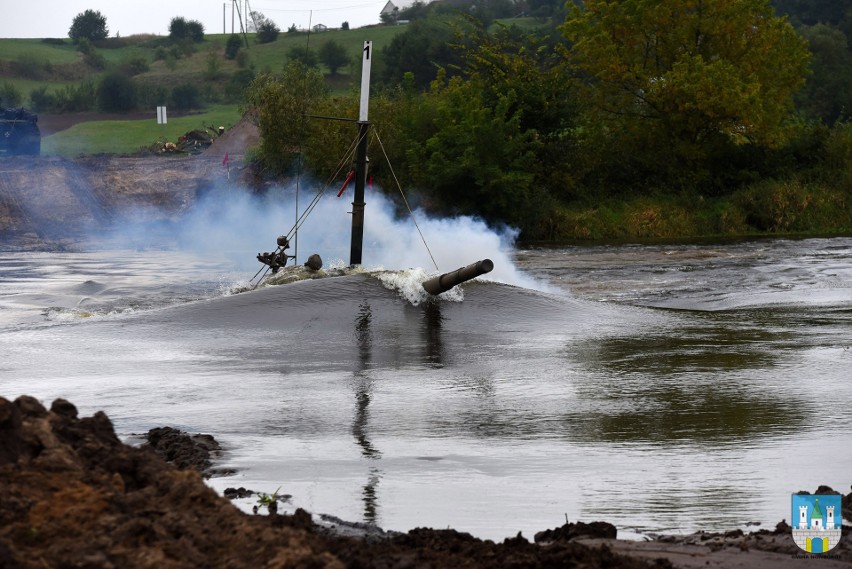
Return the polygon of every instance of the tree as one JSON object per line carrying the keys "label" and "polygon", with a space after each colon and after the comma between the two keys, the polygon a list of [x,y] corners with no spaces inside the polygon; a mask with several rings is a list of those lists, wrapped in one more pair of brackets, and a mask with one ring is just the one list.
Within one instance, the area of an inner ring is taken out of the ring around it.
{"label": "tree", "polygon": [[593,122],[634,143],[630,153],[641,159],[644,151],[649,162],[679,162],[680,172],[706,159],[712,148],[749,143],[773,147],[783,143],[787,134],[786,124],[792,109],[792,96],[804,84],[809,58],[807,44],[784,18],[775,17],[768,0],[625,0],[621,2],[586,0],[583,7],[572,5],[561,31],[573,45],[565,52],[569,61],[586,80]]}
{"label": "tree", "polygon": [[774,0],[773,3],[780,14],[786,14],[798,21],[807,25],[813,25],[819,23],[836,25],[842,21],[845,15],[852,7],[850,0]]}
{"label": "tree", "polygon": [[250,20],[247,27],[247,32],[256,32],[256,41],[261,44],[274,42],[277,39],[280,29],[275,23],[260,12],[253,10],[250,14]]}
{"label": "tree", "polygon": [[281,29],[271,20],[267,20],[258,25],[256,37],[257,42],[262,44],[276,41]]}
{"label": "tree", "polygon": [[797,106],[807,117],[818,119],[828,124],[832,124],[838,120],[848,120],[852,114],[852,54],[848,49],[847,39],[843,32],[825,24],[817,24],[813,26],[804,26],[799,30],[807,40],[813,56],[812,69],[813,73],[802,90],[797,95]]}
{"label": "tree", "polygon": [[182,17],[175,17],[170,21],[169,30],[169,36],[173,41],[190,40],[198,44],[204,40],[204,27],[200,22],[193,20],[188,21]]}
{"label": "tree", "polygon": [[275,173],[282,173],[287,171],[298,157],[298,150],[305,137],[306,123],[304,119],[305,109],[314,109],[314,101],[327,96],[327,89],[322,75],[318,70],[308,67],[297,61],[290,61],[281,77],[264,74],[257,77],[246,92],[246,102],[259,127],[261,138],[259,153],[260,159],[266,167]]}
{"label": "tree", "polygon": [[319,60],[327,66],[331,75],[336,75],[338,70],[349,62],[349,57],[344,46],[333,40],[329,40],[320,47],[319,52]]}
{"label": "tree", "polygon": [[407,71],[413,73],[415,83],[419,89],[425,89],[436,76],[439,68],[453,69],[461,65],[461,57],[452,47],[456,39],[451,27],[445,18],[436,17],[411,22],[403,33],[395,35],[390,43],[382,49],[381,60],[384,64],[381,76],[384,82],[391,84],[399,83]]}
{"label": "tree", "polygon": [[93,42],[103,40],[108,37],[108,31],[106,18],[100,12],[91,10],[86,10],[75,17],[69,30],[69,36],[74,43],[78,43],[83,37]]}

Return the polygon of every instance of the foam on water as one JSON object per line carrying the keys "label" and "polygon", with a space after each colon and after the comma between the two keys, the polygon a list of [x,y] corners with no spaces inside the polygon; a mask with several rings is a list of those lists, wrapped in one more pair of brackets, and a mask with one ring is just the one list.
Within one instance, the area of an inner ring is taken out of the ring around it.
{"label": "foam on water", "polygon": [[[380,271],[373,273],[386,288],[397,291],[399,295],[413,305],[416,306],[434,297],[425,291],[422,284],[434,275],[429,275],[422,267],[401,271]],[[464,291],[459,285],[438,296],[442,300],[461,303],[464,299]]]}

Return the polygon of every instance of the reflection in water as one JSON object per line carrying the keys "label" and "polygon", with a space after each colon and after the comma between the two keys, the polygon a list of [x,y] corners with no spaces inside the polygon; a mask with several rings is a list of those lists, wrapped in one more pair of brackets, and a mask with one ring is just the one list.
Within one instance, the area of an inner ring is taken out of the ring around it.
{"label": "reflection in water", "polygon": [[[371,330],[372,312],[370,305],[366,300],[360,304],[358,315],[355,321],[355,333],[359,356],[359,368],[355,373],[355,393],[356,399],[355,414],[352,427],[352,433],[365,458],[376,460],[381,458],[381,453],[376,449],[368,438],[369,424],[369,410],[372,388],[372,380],[368,373],[372,357],[372,334]],[[376,488],[381,478],[381,470],[372,466],[367,482],[362,489],[362,498],[364,505],[364,522],[376,525],[378,518],[378,504]]]}
{"label": "reflection in water", "polygon": [[589,372],[577,386],[582,403],[564,415],[563,421],[571,435],[591,441],[669,443],[676,441],[719,444],[736,443],[804,428],[811,408],[807,401],[787,395],[783,399],[767,388],[767,382],[783,371],[779,360],[794,339],[788,331],[768,330],[762,327],[741,325],[734,314],[716,314],[703,317],[693,314],[701,325],[642,336],[600,338],[571,347],[568,356],[579,363]]}
{"label": "reflection in water", "polygon": [[425,342],[425,348],[424,361],[436,368],[440,368],[444,366],[444,347],[442,342],[441,331],[443,320],[439,303],[435,301],[425,303],[423,307],[423,316],[425,324],[424,336]]}

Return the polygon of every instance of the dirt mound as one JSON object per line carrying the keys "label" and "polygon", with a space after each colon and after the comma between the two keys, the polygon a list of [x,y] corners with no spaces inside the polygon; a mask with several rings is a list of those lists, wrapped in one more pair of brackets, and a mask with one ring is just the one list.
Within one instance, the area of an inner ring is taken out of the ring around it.
{"label": "dirt mound", "polygon": [[[0,567],[22,569],[50,567],[109,568],[145,568],[374,567],[648,567],[644,561],[622,557],[605,546],[588,547],[575,543],[561,543],[542,548],[519,536],[500,545],[451,530],[418,529],[389,539],[367,540],[335,536],[317,529],[308,513],[300,510],[293,516],[246,515],[206,486],[196,470],[181,470],[163,461],[150,447],[136,448],[120,443],[107,416],[100,412],[89,418],[78,418],[75,405],[61,399],[54,402],[49,412],[34,398],[22,396],[13,403],[0,397]],[[176,434],[172,431],[162,431],[159,439]]]}
{"label": "dirt mound", "polygon": [[260,134],[258,126],[253,122],[247,113],[232,127],[216,138],[211,145],[203,152],[204,156],[218,158],[222,161],[227,153],[229,162],[243,162],[248,149],[258,145],[260,141]]}

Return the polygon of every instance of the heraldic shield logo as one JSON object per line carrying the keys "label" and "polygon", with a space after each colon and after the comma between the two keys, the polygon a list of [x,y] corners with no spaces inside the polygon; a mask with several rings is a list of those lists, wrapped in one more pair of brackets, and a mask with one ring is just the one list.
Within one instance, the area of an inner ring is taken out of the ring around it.
{"label": "heraldic shield logo", "polygon": [[808,553],[826,553],[837,545],[841,537],[841,496],[826,494],[820,495],[792,494],[792,511],[791,518],[794,522],[792,529],[793,538],[797,546]]}

